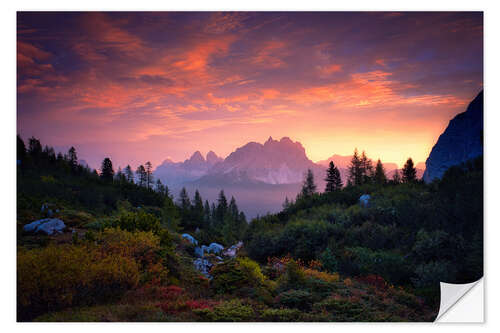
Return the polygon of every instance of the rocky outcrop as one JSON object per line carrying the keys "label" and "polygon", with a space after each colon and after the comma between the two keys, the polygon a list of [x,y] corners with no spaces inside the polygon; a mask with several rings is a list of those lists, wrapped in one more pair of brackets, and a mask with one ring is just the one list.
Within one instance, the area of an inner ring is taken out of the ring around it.
{"label": "rocky outcrop", "polygon": [[186,233],[185,233],[181,235],[183,239],[189,240],[188,241],[192,244],[197,245],[198,243],[198,242],[195,238],[190,235]]}
{"label": "rocky outcrop", "polygon": [[62,233],[66,226],[62,220],[55,218],[47,218],[45,219],[38,220],[23,226],[23,230],[27,232],[33,232],[35,233],[42,232],[48,235],[52,235],[55,233]]}
{"label": "rocky outcrop", "polygon": [[459,114],[451,120],[447,128],[440,136],[437,142],[433,148],[426,162],[426,169],[423,175],[424,181],[428,183],[437,178],[441,178],[446,170],[453,166],[457,165],[479,156],[483,155],[483,92],[481,91],[473,101],[469,105],[466,111]]}

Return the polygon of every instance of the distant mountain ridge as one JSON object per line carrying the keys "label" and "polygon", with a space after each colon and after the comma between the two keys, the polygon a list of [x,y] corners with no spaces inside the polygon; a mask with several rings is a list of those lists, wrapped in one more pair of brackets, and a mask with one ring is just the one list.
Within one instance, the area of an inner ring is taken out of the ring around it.
{"label": "distant mountain ridge", "polygon": [[423,176],[424,182],[430,182],[437,178],[441,178],[447,169],[452,166],[457,165],[479,156],[483,155],[483,91],[481,91],[468,106],[465,112],[459,114],[450,121],[448,126],[438,139],[426,161],[426,169]]}

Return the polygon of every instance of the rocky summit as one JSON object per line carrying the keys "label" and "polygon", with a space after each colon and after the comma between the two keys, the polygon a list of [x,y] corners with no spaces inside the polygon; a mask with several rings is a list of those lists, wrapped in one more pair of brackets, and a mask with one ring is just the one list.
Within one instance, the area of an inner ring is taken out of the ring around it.
{"label": "rocky summit", "polygon": [[447,169],[451,167],[460,164],[483,154],[483,93],[482,90],[469,105],[466,111],[459,114],[451,120],[447,128],[440,136],[437,142],[434,146],[426,162],[426,169],[423,176],[424,181],[428,183],[437,178],[441,178]]}

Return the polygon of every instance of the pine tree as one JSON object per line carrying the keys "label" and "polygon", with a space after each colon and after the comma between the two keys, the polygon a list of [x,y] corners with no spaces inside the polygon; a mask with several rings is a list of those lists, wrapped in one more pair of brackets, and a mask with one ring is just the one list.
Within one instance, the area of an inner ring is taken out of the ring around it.
{"label": "pine tree", "polygon": [[282,206],[283,210],[285,210],[289,209],[289,208],[291,204],[287,196],[286,195],[285,200]]}
{"label": "pine tree", "polygon": [[402,171],[402,178],[403,182],[407,183],[411,183],[416,181],[416,170],[414,166],[414,164],[411,158],[408,158],[408,159],[405,164]]}
{"label": "pine tree", "polygon": [[363,178],[362,162],[359,156],[357,148],[355,148],[353,156],[351,160],[351,164],[349,168],[349,183],[354,186],[358,186],[362,184]]}
{"label": "pine tree", "polygon": [[166,227],[171,231],[174,232],[178,232],[179,230],[179,214],[178,209],[173,202],[172,197],[171,199],[169,196],[165,196],[164,203],[162,209],[162,224]]}
{"label": "pine tree", "polygon": [[333,192],[342,188],[342,182],[338,168],[334,165],[333,161],[330,161],[329,166],[327,170],[327,175],[325,179],[326,183],[325,192]]}
{"label": "pine tree", "polygon": [[372,161],[366,155],[365,151],[363,151],[362,154],[360,161],[362,178],[361,180],[362,184],[368,183],[373,179],[374,173]]}
{"label": "pine tree", "polygon": [[42,152],[42,146],[39,140],[34,137],[31,137],[29,140],[29,146],[28,151],[30,155],[36,158],[40,156]]}
{"label": "pine tree", "polygon": [[194,230],[192,221],[191,208],[191,202],[189,196],[185,187],[183,187],[180,192],[178,200],[178,204],[180,212],[180,223],[184,230]]}
{"label": "pine tree", "polygon": [[189,196],[185,187],[183,187],[180,192],[178,202],[181,209],[186,211],[190,209],[191,207],[191,200],[190,202]]}
{"label": "pine tree", "polygon": [[302,187],[301,194],[300,192],[301,197],[309,197],[316,193],[317,188],[314,182],[314,176],[310,168],[309,170],[308,168],[307,173]]}
{"label": "pine tree", "polygon": [[200,194],[198,190],[196,190],[195,193],[194,200],[193,198],[192,214],[196,227],[203,227],[204,209],[203,202]]}
{"label": "pine tree", "polygon": [[382,163],[380,159],[378,159],[376,166],[374,175],[374,179],[377,184],[385,184],[387,181],[387,177],[386,177],[384,168]]}
{"label": "pine tree", "polygon": [[145,186],[146,186],[146,171],[143,165],[141,165],[137,168],[136,172],[137,178],[137,184],[142,187]]}
{"label": "pine tree", "polygon": [[226,198],[223,190],[221,190],[219,194],[218,203],[216,210],[216,216],[217,222],[222,223],[223,223],[225,215],[226,215],[228,208],[227,200]]}
{"label": "pine tree", "polygon": [[146,176],[145,183],[146,181],[146,186],[148,189],[152,188],[154,182],[152,172],[152,165],[149,161],[145,163],[145,178]]}
{"label": "pine tree", "polygon": [[395,184],[400,184],[401,182],[401,178],[399,172],[399,171],[400,170],[396,169],[393,176],[392,181]]}
{"label": "pine tree", "polygon": [[122,171],[121,167],[119,167],[115,175],[115,180],[119,182],[123,182],[125,181],[125,177]]}
{"label": "pine tree", "polygon": [[211,225],[211,214],[210,205],[208,201],[208,200],[205,201],[204,210],[204,220],[203,218],[204,223],[203,227],[206,229],[209,229]]}
{"label": "pine tree", "polygon": [[155,188],[156,192],[163,194],[164,194],[165,190],[165,186],[162,183],[160,179],[157,179],[156,183],[156,187]]}
{"label": "pine tree", "polygon": [[111,161],[110,158],[106,157],[103,161],[101,165],[101,173],[100,175],[101,179],[105,180],[106,181],[113,181],[114,173],[113,166]]}
{"label": "pine tree", "polygon": [[131,168],[128,164],[124,170],[125,177],[128,183],[134,183],[134,176]]}
{"label": "pine tree", "polygon": [[76,149],[72,146],[68,151],[68,162],[70,166],[73,171],[76,170],[76,169],[78,162],[76,151]]}

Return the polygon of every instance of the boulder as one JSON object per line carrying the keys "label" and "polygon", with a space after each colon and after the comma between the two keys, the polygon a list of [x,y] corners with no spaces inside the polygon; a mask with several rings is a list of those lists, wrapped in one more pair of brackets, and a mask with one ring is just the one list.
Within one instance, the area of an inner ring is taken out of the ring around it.
{"label": "boulder", "polygon": [[185,233],[181,235],[183,239],[187,239],[191,244],[198,245],[198,241],[195,238],[190,235],[186,233]]}
{"label": "boulder", "polygon": [[229,257],[235,257],[237,253],[238,250],[243,246],[243,242],[239,241],[239,242],[235,244],[223,251],[222,255]]}
{"label": "boulder", "polygon": [[200,258],[203,258],[205,249],[204,247],[206,246],[201,246],[203,247],[196,247],[194,251],[196,256]]}
{"label": "boulder", "polygon": [[209,272],[212,266],[214,266],[206,259],[198,258],[193,261],[193,263],[196,270],[197,270],[203,275],[208,278],[211,278]]}
{"label": "boulder", "polygon": [[209,253],[220,254],[224,249],[225,248],[221,245],[217,243],[211,243],[207,248],[206,250],[208,254]]}
{"label": "boulder", "polygon": [[359,202],[362,207],[369,207],[371,198],[372,197],[368,194],[364,194],[359,198]]}
{"label": "boulder", "polygon": [[31,232],[36,232],[34,233],[43,232],[47,234],[47,235],[51,235],[55,233],[62,233],[66,226],[62,220],[55,218],[47,218],[45,219],[38,220],[26,225],[23,227],[24,231]]}

